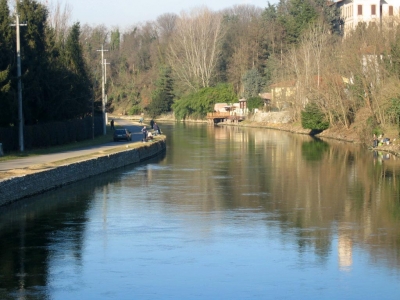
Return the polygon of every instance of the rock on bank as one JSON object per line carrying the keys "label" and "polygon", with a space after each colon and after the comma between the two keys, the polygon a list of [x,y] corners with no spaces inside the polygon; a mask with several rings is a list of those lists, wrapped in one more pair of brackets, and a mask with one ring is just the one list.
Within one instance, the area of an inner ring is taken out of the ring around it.
{"label": "rock on bank", "polygon": [[42,170],[31,174],[6,179],[0,182],[0,206],[5,205],[17,200],[45,192],[46,191],[90,177],[132,164],[140,162],[153,157],[161,153],[166,150],[166,139],[160,139],[153,142],[144,144],[137,148],[128,148],[125,150],[95,157],[63,165],[49,169]]}

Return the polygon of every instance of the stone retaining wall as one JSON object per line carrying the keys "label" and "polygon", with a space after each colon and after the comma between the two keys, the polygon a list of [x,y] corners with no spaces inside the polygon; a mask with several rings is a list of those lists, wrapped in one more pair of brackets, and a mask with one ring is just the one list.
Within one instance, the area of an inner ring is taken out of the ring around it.
{"label": "stone retaining wall", "polygon": [[260,112],[256,113],[251,117],[250,118],[251,121],[258,122],[263,122],[273,124],[284,124],[292,122],[292,119],[290,113],[286,111],[281,111],[283,112]]}
{"label": "stone retaining wall", "polygon": [[124,151],[82,161],[73,163],[48,170],[40,171],[36,173],[18,177],[11,178],[0,182],[0,206],[5,205],[14,201],[20,199],[42,193],[49,190],[68,184],[118,168],[143,161],[159,154],[166,150],[166,139],[149,143],[134,149],[128,149]]}

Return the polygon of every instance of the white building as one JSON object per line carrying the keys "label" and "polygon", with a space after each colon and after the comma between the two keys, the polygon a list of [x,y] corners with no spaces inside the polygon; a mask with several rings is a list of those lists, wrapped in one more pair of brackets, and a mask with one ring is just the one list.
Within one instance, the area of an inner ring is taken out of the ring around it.
{"label": "white building", "polygon": [[359,23],[364,22],[368,25],[374,23],[380,28],[383,26],[393,26],[393,22],[397,20],[398,21],[399,16],[400,0],[339,0],[334,3],[340,9],[342,18],[344,22],[344,37],[351,31],[355,29]]}

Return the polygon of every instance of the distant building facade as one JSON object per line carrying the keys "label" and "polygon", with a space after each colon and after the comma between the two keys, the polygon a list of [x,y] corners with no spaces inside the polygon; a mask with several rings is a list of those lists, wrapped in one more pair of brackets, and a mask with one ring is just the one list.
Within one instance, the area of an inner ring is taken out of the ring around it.
{"label": "distant building facade", "polygon": [[345,36],[357,27],[358,24],[363,22],[368,25],[374,24],[380,28],[383,26],[394,26],[395,23],[398,23],[400,8],[400,0],[339,0],[334,3],[341,11],[341,17],[344,23],[343,32]]}
{"label": "distant building facade", "polygon": [[271,95],[270,97],[272,106],[278,109],[278,110],[282,110],[290,106],[289,102],[293,102],[293,97],[295,96],[296,90],[296,83],[295,79],[290,81],[285,81],[276,83],[270,86],[271,90]]}

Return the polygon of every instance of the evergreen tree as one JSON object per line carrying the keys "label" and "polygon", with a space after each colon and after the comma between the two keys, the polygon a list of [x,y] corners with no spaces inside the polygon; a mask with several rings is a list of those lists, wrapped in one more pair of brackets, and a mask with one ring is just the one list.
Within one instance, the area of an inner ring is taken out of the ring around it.
{"label": "evergreen tree", "polygon": [[80,38],[80,25],[79,22],[72,26],[67,37],[64,50],[62,53],[62,57],[68,80],[67,81],[68,86],[65,90],[67,98],[63,105],[58,107],[62,108],[59,113],[62,113],[62,119],[70,119],[78,117],[82,117],[90,111],[92,95],[90,87],[91,85],[83,55],[82,47],[79,40]]}
{"label": "evergreen tree", "polygon": [[13,23],[10,17],[10,12],[7,4],[7,0],[0,0],[0,126],[7,126],[16,121],[16,114],[17,112],[14,99],[11,88],[11,80],[14,55],[14,39],[13,28],[9,25]]}
{"label": "evergreen tree", "polygon": [[251,69],[242,77],[244,89],[244,95],[243,93],[244,98],[248,99],[252,97],[257,97],[261,91],[263,87],[264,83],[264,80],[260,74],[256,69]]}
{"label": "evergreen tree", "polygon": [[329,122],[328,122],[326,117],[321,111],[315,103],[309,103],[301,113],[301,117],[302,127],[306,129],[316,130],[317,131],[321,131],[325,130],[329,128]]}
{"label": "evergreen tree", "polygon": [[111,35],[110,50],[119,50],[120,46],[120,34],[119,29],[117,29],[113,31],[112,30]]}
{"label": "evergreen tree", "polygon": [[147,109],[149,113],[153,118],[163,113],[170,111],[172,106],[174,97],[173,90],[173,80],[171,76],[171,68],[167,66],[162,66],[160,69],[160,73],[158,81],[156,83],[156,89],[152,95],[152,100]]}
{"label": "evergreen tree", "polygon": [[315,6],[311,2],[311,0],[287,0],[289,2],[281,1],[279,5],[284,5],[285,9],[281,8],[279,11],[283,12],[287,10],[287,14],[283,13],[279,14],[279,20],[285,30],[286,38],[288,44],[296,44],[299,40],[304,30],[308,28],[309,24],[317,20],[318,16]]}
{"label": "evergreen tree", "polygon": [[262,18],[265,25],[264,26],[268,29],[267,33],[264,38],[264,48],[266,52],[266,56],[269,58],[270,56],[280,52],[282,46],[282,42],[284,38],[284,31],[282,25],[278,21],[278,13],[277,6],[272,4],[268,3],[268,6],[264,10],[262,14]]}
{"label": "evergreen tree", "polygon": [[49,109],[51,106],[49,103],[50,91],[48,87],[52,82],[46,82],[49,68],[45,36],[46,22],[48,13],[46,7],[34,0],[23,0],[17,2],[17,10],[20,15],[21,22],[25,22],[29,25],[21,29],[21,64],[24,87],[23,94],[24,116],[26,124],[34,124],[41,120],[48,120],[50,113]]}
{"label": "evergreen tree", "polygon": [[340,10],[337,6],[332,4],[332,2],[329,2],[325,0],[313,0],[316,8],[320,13],[320,16],[326,24],[328,24],[331,32],[335,34],[341,34],[341,26],[343,25],[343,21],[340,16]]}

